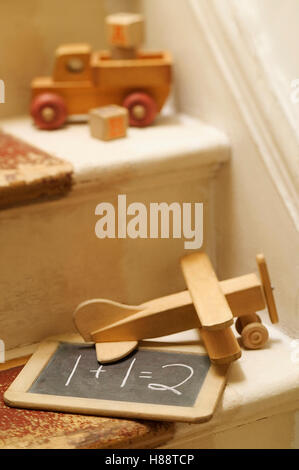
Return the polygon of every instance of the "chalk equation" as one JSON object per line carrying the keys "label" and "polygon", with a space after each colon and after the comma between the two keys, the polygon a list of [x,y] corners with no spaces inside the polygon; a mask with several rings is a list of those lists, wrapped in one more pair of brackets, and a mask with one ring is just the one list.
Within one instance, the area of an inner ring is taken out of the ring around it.
{"label": "chalk equation", "polygon": [[[170,386],[164,384],[156,383],[150,383],[146,386],[152,390],[165,391],[169,391],[179,395],[183,393],[177,389],[187,382],[194,374],[194,370],[190,365],[184,364],[178,363],[180,364],[166,364],[161,366],[163,370],[163,368],[173,367],[177,367],[187,369],[187,377],[182,380],[178,384]],[[120,388],[124,388],[131,373],[137,358],[133,358],[131,362],[120,385]],[[69,386],[81,359],[82,355],[79,355],[71,372],[64,386]],[[101,373],[107,372],[109,369],[104,369],[104,365],[100,365],[97,369],[91,369],[90,372],[95,374],[95,379],[99,379]],[[141,375],[137,376],[142,379],[152,380],[152,371],[141,371]]]}
{"label": "chalk equation", "polygon": [[208,356],[197,354],[160,350],[140,349],[131,353],[128,357],[111,364],[100,364],[97,360],[94,345],[87,345],[67,343],[61,343],[45,368],[30,388],[30,393],[41,393],[62,396],[90,398],[105,400],[172,405],[177,406],[193,406],[210,367],[210,362]]}

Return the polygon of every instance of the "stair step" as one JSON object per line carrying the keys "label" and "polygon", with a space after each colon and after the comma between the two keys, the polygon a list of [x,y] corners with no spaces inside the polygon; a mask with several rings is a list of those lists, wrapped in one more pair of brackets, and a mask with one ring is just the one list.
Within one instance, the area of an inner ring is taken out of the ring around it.
{"label": "stair step", "polygon": [[68,331],[73,328],[72,313],[80,302],[93,298],[103,297],[129,304],[137,304],[184,289],[184,283],[179,263],[180,257],[187,252],[184,238],[159,239],[98,239],[95,234],[95,226],[99,216],[94,213],[98,203],[107,202],[116,207],[119,194],[127,195],[127,205],[133,202],[142,202],[147,208],[150,202],[177,202],[181,205],[186,202],[201,202],[204,206],[204,242],[202,247],[213,259],[216,243],[213,202],[214,178],[221,165],[229,159],[230,146],[226,136],[217,130],[189,117],[178,115],[160,117],[155,125],[144,129],[129,128],[128,138],[105,142],[90,138],[88,124],[70,124],[60,130],[47,132],[36,129],[28,116],[0,121],[0,128],[9,133],[52,155],[70,162],[74,168],[72,189],[66,194],[56,199],[42,200],[0,210],[0,246],[6,246],[1,256],[0,289],[0,331],[7,350],[21,345],[35,343],[48,336]]}

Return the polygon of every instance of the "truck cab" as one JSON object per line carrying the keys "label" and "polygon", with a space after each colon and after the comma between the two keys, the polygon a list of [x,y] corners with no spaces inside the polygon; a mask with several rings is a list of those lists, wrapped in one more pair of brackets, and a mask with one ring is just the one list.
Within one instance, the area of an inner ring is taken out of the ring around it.
{"label": "truck cab", "polygon": [[58,47],[55,54],[55,61],[53,73],[53,81],[56,82],[77,82],[92,81],[91,58],[92,51],[90,45],[81,43],[82,44],[68,44]]}

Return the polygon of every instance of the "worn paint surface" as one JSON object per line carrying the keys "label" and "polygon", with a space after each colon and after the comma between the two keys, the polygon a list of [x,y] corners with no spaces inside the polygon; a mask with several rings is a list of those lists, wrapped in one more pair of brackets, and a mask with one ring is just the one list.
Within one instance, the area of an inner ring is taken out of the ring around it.
{"label": "worn paint surface", "polygon": [[44,196],[63,194],[70,189],[71,183],[72,165],[64,161],[36,148],[9,134],[0,131],[0,207],[35,199]]}
{"label": "worn paint surface", "polygon": [[138,421],[106,418],[40,411],[11,408],[5,405],[3,401],[3,395],[5,391],[21,370],[22,366],[11,369],[0,371],[0,448],[135,448],[154,447],[165,442],[172,437],[174,428],[172,424],[147,421]]}

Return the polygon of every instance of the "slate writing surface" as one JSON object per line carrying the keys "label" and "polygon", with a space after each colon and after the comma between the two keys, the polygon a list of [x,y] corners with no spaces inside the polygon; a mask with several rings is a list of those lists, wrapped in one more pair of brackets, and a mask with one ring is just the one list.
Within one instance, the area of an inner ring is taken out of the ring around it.
{"label": "slate writing surface", "polygon": [[125,358],[113,364],[101,364],[97,361],[95,347],[91,345],[68,343],[60,343],[56,351],[46,366],[27,392],[33,393],[107,400],[157,404],[188,407],[193,406],[210,367],[210,361],[208,357],[195,354],[149,350],[139,350],[135,351]]}

